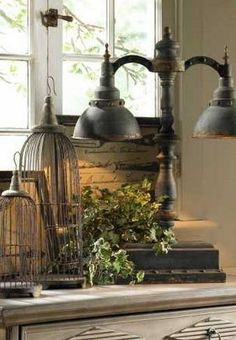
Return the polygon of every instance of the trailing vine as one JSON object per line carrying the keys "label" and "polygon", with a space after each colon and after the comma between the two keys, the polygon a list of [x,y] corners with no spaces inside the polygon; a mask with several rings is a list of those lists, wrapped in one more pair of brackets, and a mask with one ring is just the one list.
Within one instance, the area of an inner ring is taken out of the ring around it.
{"label": "trailing vine", "polygon": [[161,203],[153,202],[150,191],[151,189],[151,183],[146,179],[141,182],[133,184],[126,184],[113,192],[107,189],[93,189],[89,186],[85,187],[82,192],[83,220],[83,242],[85,265],[85,273],[90,284],[102,284],[115,283],[119,278],[128,279],[135,282],[141,282],[145,273],[140,272],[136,273],[134,263],[130,261],[124,246],[127,243],[151,243],[156,254],[160,254],[167,253],[175,241],[175,238],[172,230],[163,230],[159,225],[156,218],[157,213]]}

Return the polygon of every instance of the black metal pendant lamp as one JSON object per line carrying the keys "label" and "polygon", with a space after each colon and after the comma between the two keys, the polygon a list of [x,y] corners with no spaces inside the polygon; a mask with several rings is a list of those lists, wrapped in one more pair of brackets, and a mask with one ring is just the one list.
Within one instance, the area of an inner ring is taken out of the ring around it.
{"label": "black metal pendant lamp", "polygon": [[125,108],[124,104],[125,104],[124,100],[120,98],[120,92],[114,85],[114,72],[113,65],[110,61],[110,55],[108,51],[108,46],[106,43],[106,51],[104,57],[104,61],[101,66],[101,71],[100,84],[95,91],[95,98],[90,101],[88,110],[87,108],[77,122],[74,131],[73,138],[78,139],[84,138],[95,139],[110,141],[122,141],[126,140],[139,139],[141,138],[141,134],[139,126],[135,118],[129,110]]}
{"label": "black metal pendant lamp", "polygon": [[213,98],[210,103],[208,108],[203,112],[198,120],[193,133],[193,137],[200,138],[236,138],[236,93],[233,87],[233,78],[232,78],[230,65],[228,63],[228,52],[226,47],[224,57],[225,63],[220,67],[218,63],[215,63],[213,68],[218,71],[220,76],[218,88],[214,91]]}

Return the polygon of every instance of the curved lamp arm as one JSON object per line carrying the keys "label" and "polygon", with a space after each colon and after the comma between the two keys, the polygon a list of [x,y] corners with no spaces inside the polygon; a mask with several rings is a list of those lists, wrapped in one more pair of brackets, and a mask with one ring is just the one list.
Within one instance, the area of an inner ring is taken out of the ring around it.
{"label": "curved lamp arm", "polygon": [[214,69],[218,73],[220,77],[225,78],[230,77],[231,75],[230,65],[228,64],[228,60],[229,56],[228,55],[228,50],[226,46],[225,48],[225,53],[223,58],[225,61],[225,63],[223,64],[218,63],[217,61],[212,58],[205,56],[196,56],[189,59],[184,62],[185,70],[185,71],[192,66],[199,64],[203,64],[208,66]]}
{"label": "curved lamp arm", "polygon": [[152,61],[148,59],[141,56],[135,55],[129,55],[117,59],[116,61],[112,63],[113,67],[113,69],[114,75],[118,69],[122,66],[128,63],[136,63],[142,65],[148,69],[150,71],[152,71]]}

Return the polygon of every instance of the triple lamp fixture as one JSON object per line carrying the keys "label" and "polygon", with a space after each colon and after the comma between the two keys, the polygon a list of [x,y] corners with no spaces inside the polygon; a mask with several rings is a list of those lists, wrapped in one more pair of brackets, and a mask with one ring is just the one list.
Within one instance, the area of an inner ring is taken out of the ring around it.
{"label": "triple lamp fixture", "polygon": [[162,90],[161,103],[160,128],[157,132],[154,138],[159,147],[159,153],[157,157],[160,163],[160,167],[155,189],[156,200],[163,195],[167,198],[161,208],[158,217],[160,225],[164,228],[173,227],[175,215],[173,211],[173,205],[176,198],[176,186],[173,174],[173,162],[175,158],[174,150],[176,142],[178,138],[174,130],[173,102],[172,102],[174,81],[177,73],[186,71],[192,66],[199,64],[204,64],[214,69],[219,75],[219,84],[208,107],[201,115],[197,122],[193,132],[193,137],[200,138],[223,138],[236,137],[236,94],[233,87],[233,82],[227,47],[225,49],[223,65],[211,58],[204,56],[196,56],[184,61],[179,58],[178,54],[179,48],[179,44],[172,39],[171,31],[169,27],[165,27],[164,32],[163,39],[155,44],[154,59],[149,59],[136,55],[129,55],[119,58],[114,61],[110,61],[110,56],[107,43],[103,62],[101,66],[101,71],[100,84],[95,91],[95,98],[90,101],[88,109],[81,115],[76,124],[73,137],[77,139],[89,138],[107,141],[121,141],[139,139],[141,138],[141,133],[136,120],[132,114],[124,106],[124,100],[120,98],[119,90],[115,87],[114,82],[115,75],[119,68],[128,63],[135,63],[143,65],[151,72],[157,73],[160,79],[160,83]]}

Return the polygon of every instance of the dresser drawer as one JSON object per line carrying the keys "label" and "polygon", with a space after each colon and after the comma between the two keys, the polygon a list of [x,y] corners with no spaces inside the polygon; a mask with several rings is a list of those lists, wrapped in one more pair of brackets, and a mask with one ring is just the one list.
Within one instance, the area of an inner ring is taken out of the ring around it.
{"label": "dresser drawer", "polygon": [[[140,339],[151,340],[161,340],[187,327],[190,327],[197,322],[204,320],[210,317],[212,318],[230,321],[236,324],[236,307],[219,307],[189,310],[174,312],[151,313],[129,316],[111,317],[87,320],[83,320],[63,322],[24,326],[21,329],[21,340],[99,340],[136,340]],[[234,339],[234,334],[232,333],[229,339]]]}

